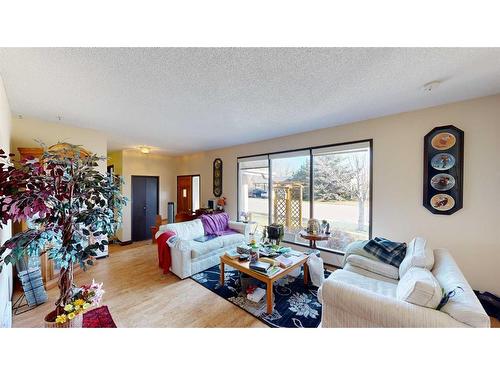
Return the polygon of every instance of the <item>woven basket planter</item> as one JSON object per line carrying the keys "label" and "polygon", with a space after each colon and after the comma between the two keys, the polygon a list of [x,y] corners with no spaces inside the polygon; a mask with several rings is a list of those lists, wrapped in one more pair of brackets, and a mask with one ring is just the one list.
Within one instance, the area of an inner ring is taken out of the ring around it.
{"label": "woven basket planter", "polygon": [[74,319],[70,320],[68,320],[64,323],[55,323],[56,313],[56,311],[51,312],[45,316],[44,323],[45,328],[82,328],[83,322],[83,313],[76,315]]}

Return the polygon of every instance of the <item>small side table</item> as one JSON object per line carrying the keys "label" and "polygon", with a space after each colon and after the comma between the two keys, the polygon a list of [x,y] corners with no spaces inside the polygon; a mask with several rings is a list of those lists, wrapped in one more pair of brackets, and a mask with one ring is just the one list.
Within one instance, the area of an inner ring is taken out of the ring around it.
{"label": "small side table", "polygon": [[331,236],[331,234],[315,234],[307,233],[306,231],[302,231],[298,234],[303,238],[310,241],[310,247],[313,249],[317,249],[316,242],[319,241],[323,241],[328,240]]}

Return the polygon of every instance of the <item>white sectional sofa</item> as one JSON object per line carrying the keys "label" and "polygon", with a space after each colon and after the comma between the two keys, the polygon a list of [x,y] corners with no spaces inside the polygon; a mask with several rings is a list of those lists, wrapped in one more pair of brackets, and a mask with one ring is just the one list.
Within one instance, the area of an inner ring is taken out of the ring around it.
{"label": "white sectional sofa", "polygon": [[220,263],[220,256],[226,251],[239,245],[247,242],[251,227],[243,223],[233,221],[229,221],[229,228],[239,233],[230,234],[221,236],[202,243],[193,240],[204,235],[204,228],[201,219],[196,219],[191,221],[161,225],[156,235],[156,239],[163,233],[167,231],[172,231],[177,235],[177,240],[174,245],[170,246],[172,263],[171,268],[172,272],[182,279],[189,277],[192,275],[205,270],[215,265]]}
{"label": "white sectional sofa", "polygon": [[[446,250],[431,250],[425,247],[425,240],[417,238],[410,243],[405,257],[399,268],[391,266],[373,259],[354,254],[347,255],[343,269],[333,272],[325,281],[319,290],[318,296],[323,305],[321,327],[490,327],[490,320],[450,253]],[[441,289],[448,292],[458,287],[457,292],[439,311],[435,307],[442,296]]]}

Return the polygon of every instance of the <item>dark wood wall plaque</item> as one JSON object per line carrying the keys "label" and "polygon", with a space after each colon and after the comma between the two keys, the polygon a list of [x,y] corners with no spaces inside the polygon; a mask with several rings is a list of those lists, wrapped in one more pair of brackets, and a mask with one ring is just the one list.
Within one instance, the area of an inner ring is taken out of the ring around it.
{"label": "dark wood wall plaque", "polygon": [[218,158],[214,160],[213,165],[213,193],[215,197],[220,197],[222,194],[222,185],[223,181],[222,180],[223,166],[222,159]]}
{"label": "dark wood wall plaque", "polygon": [[449,125],[435,128],[424,137],[424,167],[423,190],[423,205],[431,212],[435,214],[450,215],[459,210],[463,207],[463,186],[464,142],[464,132],[453,125]]}

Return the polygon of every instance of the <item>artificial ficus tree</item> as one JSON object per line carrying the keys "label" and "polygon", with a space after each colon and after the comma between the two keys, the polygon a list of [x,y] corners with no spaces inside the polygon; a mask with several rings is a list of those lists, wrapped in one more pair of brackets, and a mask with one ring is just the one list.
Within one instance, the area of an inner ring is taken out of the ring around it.
{"label": "artificial ficus tree", "polygon": [[60,295],[56,303],[56,312],[59,314],[72,297],[73,289],[73,265],[78,264],[85,270],[87,266],[93,265],[92,259],[98,249],[103,250],[108,243],[108,237],[114,234],[120,225],[122,208],[126,201],[120,190],[122,180],[114,175],[101,173],[97,170],[98,162],[105,159],[96,155],[82,154],[79,146],[66,144],[59,144],[54,150],[45,148],[41,159],[30,157],[15,163],[11,161],[11,156],[0,150],[0,228],[7,224],[8,220],[29,222],[28,229],[15,235],[0,247],[0,271],[3,264],[14,264],[24,256],[39,256],[45,253],[61,268],[58,283]]}

